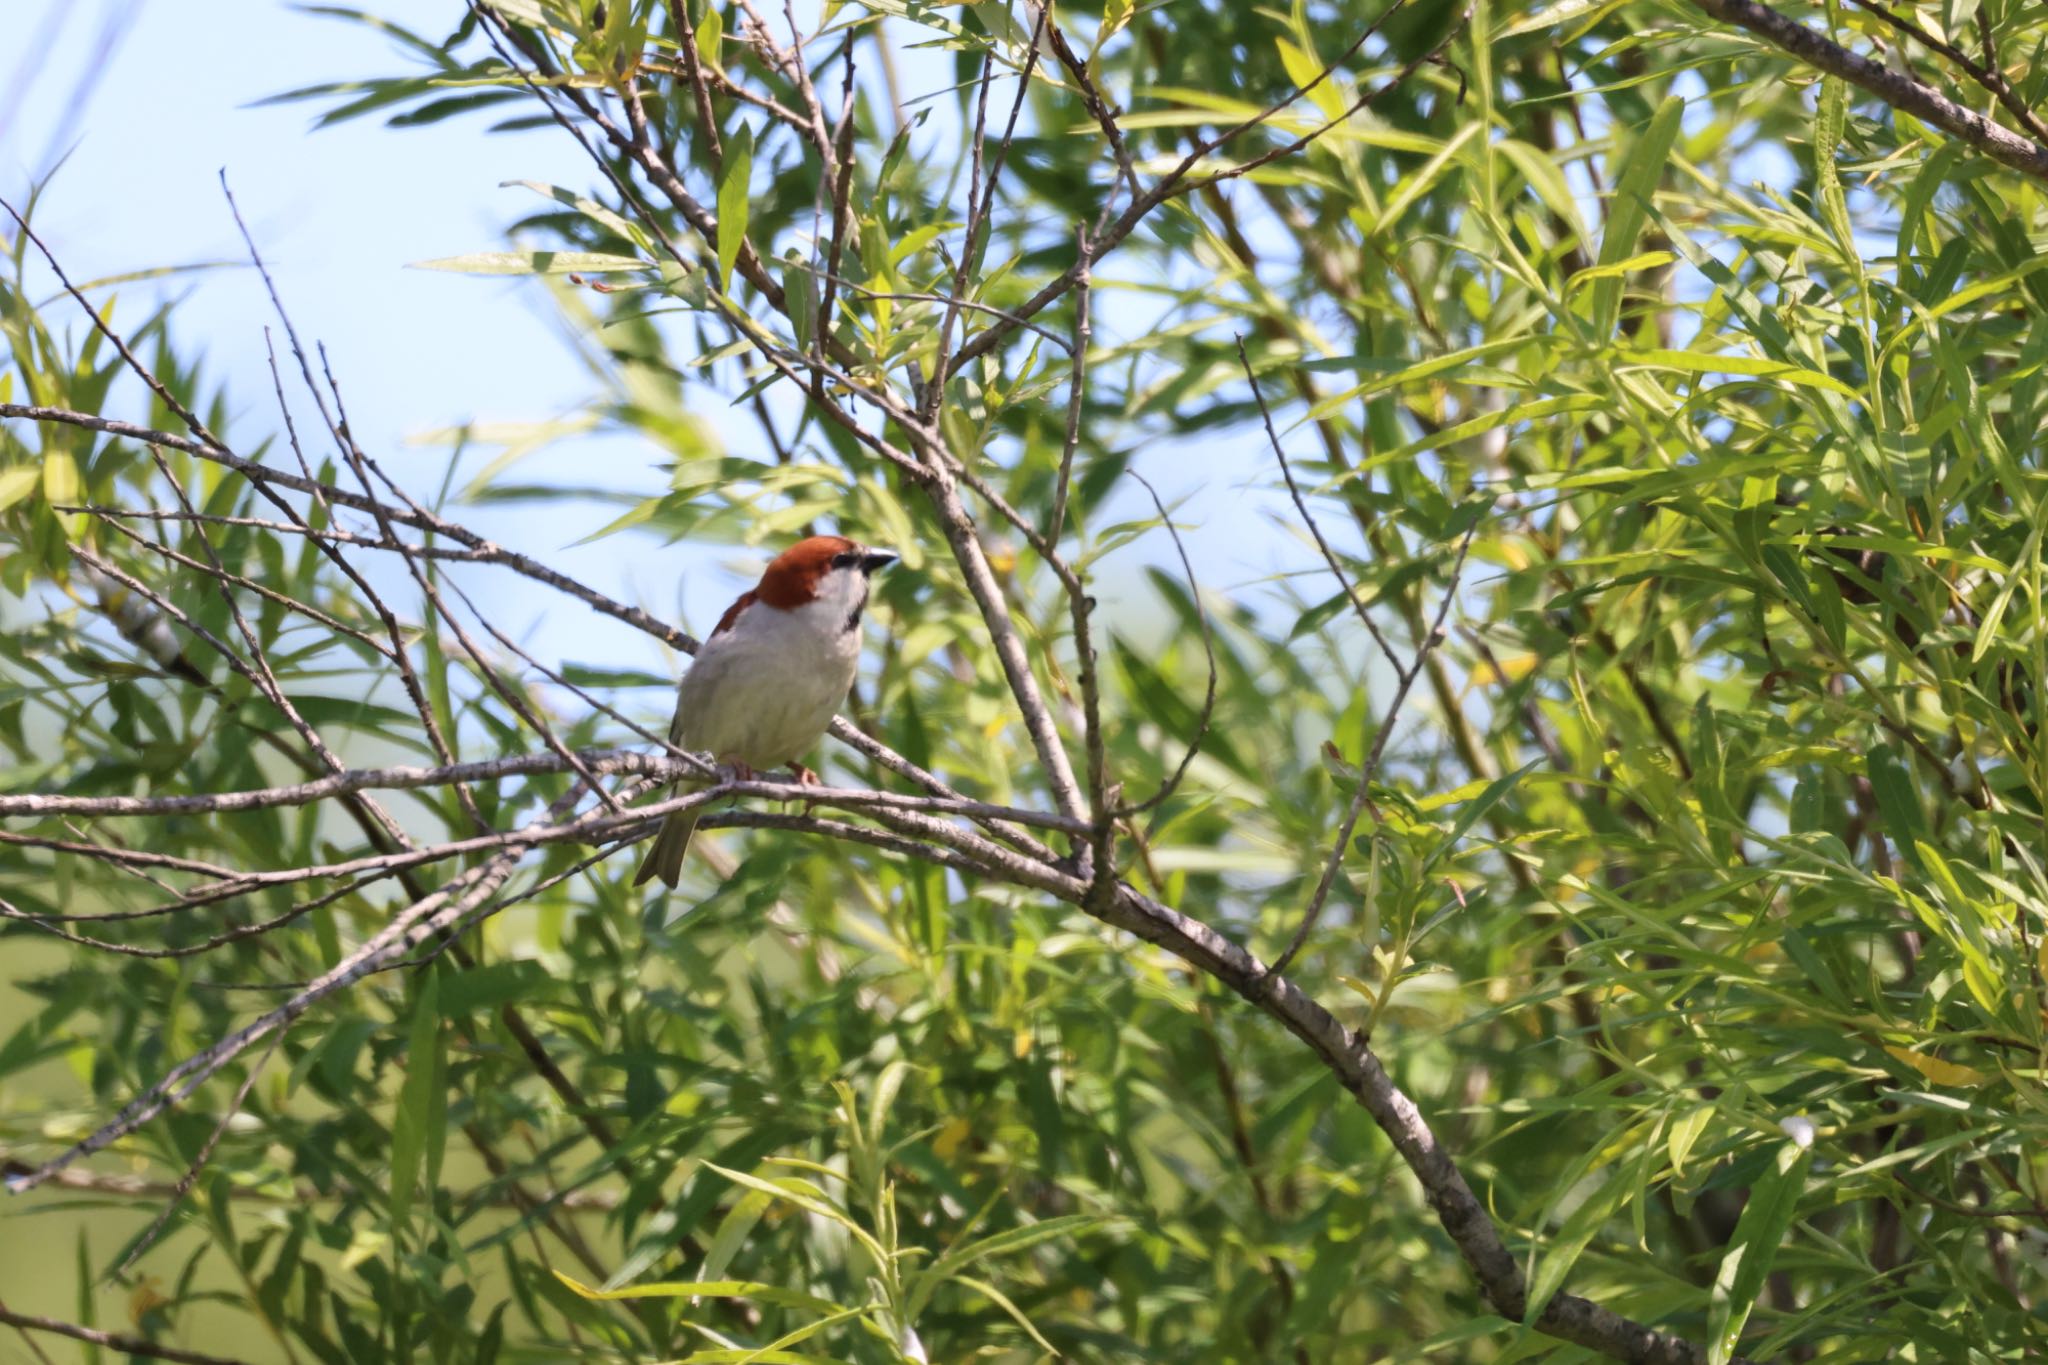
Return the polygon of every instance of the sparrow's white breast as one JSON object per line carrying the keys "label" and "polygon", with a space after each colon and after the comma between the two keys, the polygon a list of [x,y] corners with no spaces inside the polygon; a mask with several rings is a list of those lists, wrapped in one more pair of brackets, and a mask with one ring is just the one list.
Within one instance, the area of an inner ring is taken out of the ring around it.
{"label": "sparrow's white breast", "polygon": [[756,769],[773,769],[798,759],[816,742],[849,692],[862,643],[858,625],[849,626],[847,605],[841,602],[820,600],[787,611],[755,601],[746,608],[732,626],[704,643],[682,683],[678,716],[680,742],[691,749],[708,749],[719,761],[738,761]]}

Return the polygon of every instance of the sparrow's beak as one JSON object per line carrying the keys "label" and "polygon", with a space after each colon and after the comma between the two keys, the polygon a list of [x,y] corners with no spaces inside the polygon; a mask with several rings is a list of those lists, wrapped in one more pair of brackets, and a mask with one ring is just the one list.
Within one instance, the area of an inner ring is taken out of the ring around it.
{"label": "sparrow's beak", "polygon": [[859,565],[864,575],[869,575],[897,561],[898,555],[886,551],[870,550],[861,556]]}

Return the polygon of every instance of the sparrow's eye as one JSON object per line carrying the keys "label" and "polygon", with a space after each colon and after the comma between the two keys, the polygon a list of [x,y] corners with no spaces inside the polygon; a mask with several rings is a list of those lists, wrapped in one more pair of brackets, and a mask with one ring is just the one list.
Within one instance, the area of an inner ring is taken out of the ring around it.
{"label": "sparrow's eye", "polygon": [[849,552],[836,555],[831,561],[831,566],[836,569],[844,569],[856,567],[859,562],[859,555]]}

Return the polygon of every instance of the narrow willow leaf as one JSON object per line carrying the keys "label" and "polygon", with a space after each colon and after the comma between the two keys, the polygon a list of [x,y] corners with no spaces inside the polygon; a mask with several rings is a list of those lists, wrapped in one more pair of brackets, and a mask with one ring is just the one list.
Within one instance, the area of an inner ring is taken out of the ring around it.
{"label": "narrow willow leaf", "polygon": [[[41,473],[43,496],[50,505],[74,506],[82,502],[81,490],[83,485],[76,459],[68,449],[52,448],[45,453]],[[57,518],[67,537],[75,541],[85,535],[87,516],[82,513],[62,513]]]}
{"label": "narrow willow leaf", "polygon": [[587,1285],[557,1270],[555,1278],[582,1298],[597,1301],[633,1300],[651,1298],[715,1298],[730,1297],[752,1299],[782,1307],[799,1308],[823,1314],[843,1312],[843,1306],[826,1299],[762,1282],[731,1280],[664,1282],[604,1290]]}
{"label": "narrow willow leaf", "polygon": [[0,471],[0,511],[25,497],[42,481],[42,472],[37,468],[23,466]]}
{"label": "narrow willow leaf", "polygon": [[1483,125],[1475,122],[1465,126],[1444,143],[1432,158],[1399,184],[1388,200],[1373,230],[1375,235],[1389,231],[1413,205],[1436,185],[1464,145],[1483,131]]}
{"label": "narrow willow leaf", "polygon": [[935,1261],[930,1272],[943,1277],[989,1257],[1014,1253],[1042,1243],[1101,1226],[1106,1220],[1096,1215],[1076,1214],[1061,1216],[1006,1230],[950,1250]]}
{"label": "narrow willow leaf", "polygon": [[1866,761],[1867,773],[1884,820],[1885,832],[1905,857],[1917,866],[1921,866],[1921,856],[1916,844],[1926,836],[1926,824],[1918,793],[1897,749],[1890,745],[1878,745],[1869,750]]}
{"label": "narrow willow leaf", "polygon": [[706,5],[705,17],[696,28],[695,36],[699,59],[706,67],[715,70],[721,69],[723,28],[722,11],[718,2]]}
{"label": "narrow willow leaf", "polygon": [[871,1233],[828,1199],[809,1182],[793,1179],[773,1181],[707,1162],[704,1166],[733,1182],[795,1204],[806,1211],[843,1226],[873,1256],[878,1267],[890,1258]]}
{"label": "narrow willow leaf", "polygon": [[1821,371],[1757,357],[1659,349],[1630,353],[1624,358],[1654,367],[1697,373],[1727,373],[1776,380],[1800,386],[1827,390],[1853,399],[1859,397],[1857,390]]}
{"label": "narrow willow leaf", "polygon": [[[1637,243],[1649,213],[1651,198],[1679,131],[1684,102],[1678,95],[1666,98],[1621,161],[1597,263],[1601,266],[1615,265],[1637,253]],[[1592,307],[1593,336],[1601,339],[1614,332],[1622,297],[1622,280],[1610,277],[1595,284]]]}
{"label": "narrow willow leaf", "polygon": [[1930,1082],[1937,1085],[1960,1087],[1971,1087],[1983,1085],[1991,1079],[1987,1074],[1973,1068],[1916,1052],[1896,1045],[1886,1045],[1884,1051],[1913,1069]]}
{"label": "narrow willow leaf", "polygon": [[1057,1358],[1060,1352],[1043,1337],[1025,1314],[1007,1297],[989,1283],[964,1275],[955,1277],[957,1282],[986,1297],[1010,1317],[1051,1357]]}
{"label": "narrow willow leaf", "polygon": [[1584,1249],[1635,1188],[1632,1169],[1637,1163],[1613,1168],[1600,1186],[1575,1208],[1542,1253],[1529,1284],[1523,1325],[1532,1325],[1562,1284]]}
{"label": "narrow willow leaf", "polygon": [[1822,215],[1847,260],[1859,260],[1836,165],[1837,150],[1843,136],[1847,112],[1846,83],[1836,75],[1823,78],[1815,113],[1813,151],[1816,179],[1816,199]]}
{"label": "narrow willow leaf", "polygon": [[1482,817],[1517,786],[1523,778],[1544,760],[1537,759],[1495,779],[1474,799],[1464,803],[1444,837],[1424,862],[1425,872],[1454,850],[1458,843]]}
{"label": "narrow willow leaf", "polygon": [[724,173],[717,192],[717,244],[720,291],[729,290],[731,272],[745,242],[750,210],[750,185],[754,143],[751,128],[743,123],[726,144]]}
{"label": "narrow willow leaf", "polygon": [[1682,1174],[1686,1159],[1715,1112],[1714,1104],[1700,1104],[1689,1109],[1682,1118],[1671,1124],[1666,1134],[1667,1154],[1673,1175]]}
{"label": "narrow willow leaf", "polygon": [[1712,1365],[1726,1365],[1794,1217],[1811,1153],[1793,1142],[1786,1142],[1775,1152],[1772,1166],[1754,1185],[1721,1262],[1710,1300],[1709,1359]]}
{"label": "narrow willow leaf", "polygon": [[1360,398],[1446,373],[1464,366],[1525,347],[1550,344],[1550,339],[1540,335],[1506,338],[1446,353],[1392,369],[1352,388],[1319,401],[1303,419],[1303,423],[1317,421],[1348,406]]}
{"label": "narrow willow leaf", "polygon": [[1575,197],[1572,193],[1563,171],[1551,157],[1530,143],[1506,137],[1495,144],[1495,150],[1508,159],[1543,204],[1569,231],[1573,241],[1588,241],[1589,237]]}
{"label": "narrow willow leaf", "polygon": [[576,210],[602,225],[620,237],[645,249],[651,249],[652,242],[644,229],[630,220],[581,194],[563,187],[535,180],[519,179],[501,182],[501,187],[522,187]]}
{"label": "narrow willow leaf", "polygon": [[1672,252],[1657,250],[1638,254],[1613,264],[1590,266],[1574,274],[1567,283],[1568,292],[1602,279],[1620,277],[1641,270],[1657,268],[1671,263],[1675,258]]}
{"label": "narrow willow leaf", "polygon": [[438,973],[430,969],[420,974],[409,1034],[406,1076],[402,1086],[392,1128],[390,1208],[394,1228],[407,1228],[423,1163],[431,1170],[438,1167],[438,1157],[427,1161],[429,1144],[445,1124],[437,1123],[446,1094],[438,1079],[441,1013],[438,1000]]}
{"label": "narrow willow leaf", "polygon": [[[1989,608],[1985,611],[1977,632],[1971,655],[1971,664],[1977,664],[1998,640],[2001,623],[2017,588],[2026,577],[2022,572],[2002,573],[2004,582]],[[2040,553],[2043,536],[2043,524],[2037,520],[2016,563],[2023,566],[2032,564]]]}

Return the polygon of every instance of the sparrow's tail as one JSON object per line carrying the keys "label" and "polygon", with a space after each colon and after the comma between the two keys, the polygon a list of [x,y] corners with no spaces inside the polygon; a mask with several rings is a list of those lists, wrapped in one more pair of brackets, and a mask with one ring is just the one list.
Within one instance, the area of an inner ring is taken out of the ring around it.
{"label": "sparrow's tail", "polygon": [[639,885],[657,877],[671,889],[676,887],[701,811],[694,808],[672,813],[664,819],[656,838],[635,877],[634,884]]}

